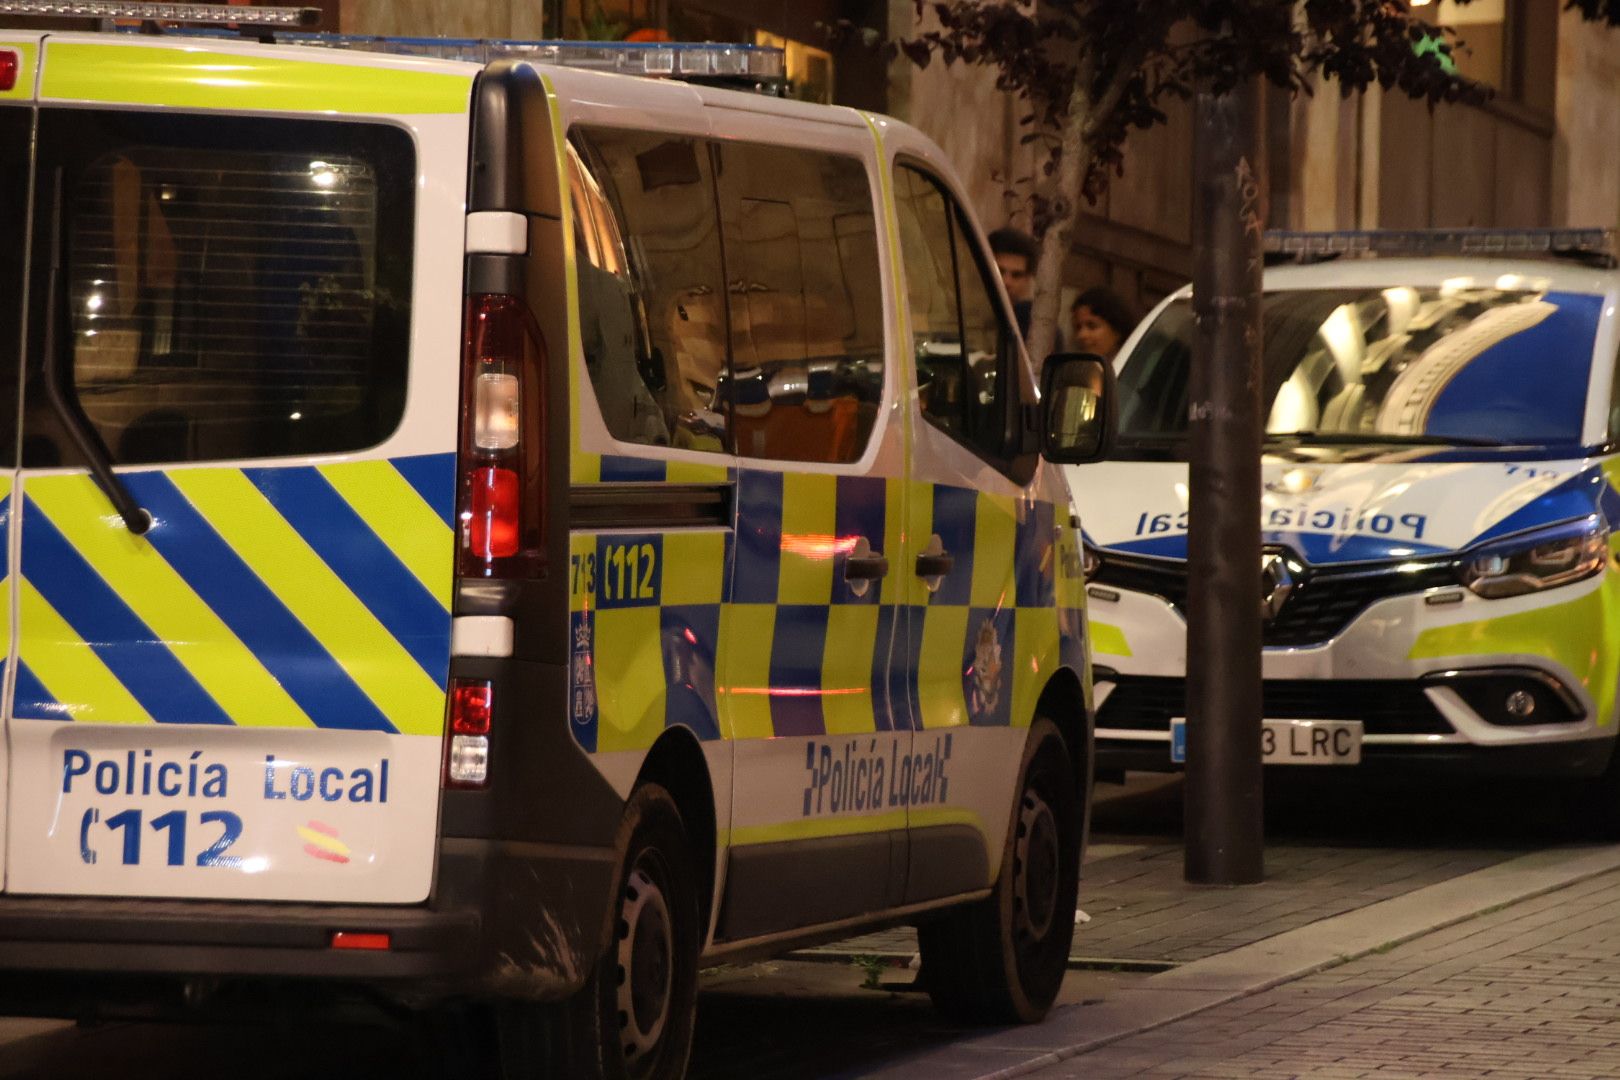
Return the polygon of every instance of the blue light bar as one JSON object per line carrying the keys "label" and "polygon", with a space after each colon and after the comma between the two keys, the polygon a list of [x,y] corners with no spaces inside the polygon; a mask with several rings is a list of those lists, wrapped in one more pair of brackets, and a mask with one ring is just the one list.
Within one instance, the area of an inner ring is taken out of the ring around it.
{"label": "blue light bar", "polygon": [[1356,230],[1321,232],[1267,231],[1263,249],[1268,256],[1305,261],[1337,257],[1412,256],[1571,257],[1613,263],[1616,252],[1615,233],[1613,229],[1595,228],[1493,229],[1487,228],[1400,230]]}
{"label": "blue light bar", "polygon": [[321,15],[319,8],[301,7],[255,7],[221,4],[118,2],[112,0],[0,0],[0,16],[24,16],[35,18],[110,19],[135,19],[200,24],[278,27],[314,26]]}
{"label": "blue light bar", "polygon": [[548,40],[465,39],[430,37],[381,37],[303,33],[277,34],[277,43],[455,60],[486,64],[503,59],[524,59],[539,63],[620,74],[673,78],[732,78],[768,81],[784,77],[784,53],[778,48],[733,43],[607,42]]}

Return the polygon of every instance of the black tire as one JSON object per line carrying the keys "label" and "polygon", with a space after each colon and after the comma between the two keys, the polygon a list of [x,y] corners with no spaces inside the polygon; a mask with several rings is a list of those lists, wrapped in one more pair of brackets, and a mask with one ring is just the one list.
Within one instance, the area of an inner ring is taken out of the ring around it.
{"label": "black tire", "polygon": [[957,1023],[1033,1023],[1043,1018],[1055,999],[1067,969],[1079,880],[1081,819],[1076,779],[1062,736],[1051,721],[1038,717],[1028,737],[1018,782],[1018,793],[996,886],[989,897],[918,926],[922,980],[938,1011]]}
{"label": "black tire", "polygon": [[543,1077],[620,1080],[676,1080],[684,1075],[691,1049],[696,1007],[698,958],[701,946],[697,876],[680,812],[665,788],[649,783],[637,789],[628,801],[620,830],[620,848],[626,853],[617,878],[613,929],[603,953],[583,988],[571,1000],[545,1011],[533,1006],[502,1006],[497,1011],[502,1076],[508,1080],[539,1080]]}

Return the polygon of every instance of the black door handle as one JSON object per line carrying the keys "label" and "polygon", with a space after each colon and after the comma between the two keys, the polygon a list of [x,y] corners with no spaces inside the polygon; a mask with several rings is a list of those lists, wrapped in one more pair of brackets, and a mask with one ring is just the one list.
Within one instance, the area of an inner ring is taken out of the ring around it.
{"label": "black door handle", "polygon": [[946,552],[937,554],[919,554],[916,559],[915,571],[918,577],[931,578],[943,577],[948,574],[954,566],[954,557]]}
{"label": "black door handle", "polygon": [[846,581],[868,581],[879,580],[889,573],[889,561],[878,552],[865,555],[851,555],[846,558],[844,574]]}

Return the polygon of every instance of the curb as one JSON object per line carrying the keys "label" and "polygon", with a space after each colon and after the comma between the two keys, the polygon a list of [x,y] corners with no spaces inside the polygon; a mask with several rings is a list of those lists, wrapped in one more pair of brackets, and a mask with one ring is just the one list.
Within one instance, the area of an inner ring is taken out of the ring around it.
{"label": "curb", "polygon": [[871,1077],[959,1077],[974,1080],[1013,1080],[1115,1042],[1487,914],[1620,869],[1620,845],[1610,846],[1564,846],[1535,852],[1157,974],[1097,1004],[1063,1007],[1037,1026],[999,1030],[889,1064],[864,1075]]}

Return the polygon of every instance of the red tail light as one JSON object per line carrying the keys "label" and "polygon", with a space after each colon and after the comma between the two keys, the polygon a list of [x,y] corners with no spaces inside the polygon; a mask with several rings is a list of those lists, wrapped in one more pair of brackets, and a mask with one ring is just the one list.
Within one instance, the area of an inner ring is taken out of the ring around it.
{"label": "red tail light", "polygon": [[469,555],[476,559],[487,561],[515,556],[520,548],[520,502],[518,473],[511,469],[484,465],[472,470],[469,484],[468,548]]}
{"label": "red tail light", "polygon": [[456,734],[469,735],[486,735],[490,733],[492,718],[493,694],[491,682],[483,680],[470,680],[456,679],[451,692],[451,731]]}
{"label": "red tail light", "polygon": [[475,577],[521,577],[543,566],[544,462],[544,347],[533,319],[521,298],[500,294],[479,294],[468,297],[465,311],[460,452],[460,574]]}
{"label": "red tail light", "polygon": [[19,56],[16,51],[8,50],[0,50],[0,91],[10,91],[15,88],[19,69]]}
{"label": "red tail light", "polygon": [[493,684],[487,680],[456,678],[451,680],[449,696],[449,711],[444,758],[444,784],[450,788],[473,789],[485,788],[489,781],[490,736],[493,714]]}

